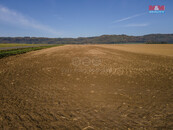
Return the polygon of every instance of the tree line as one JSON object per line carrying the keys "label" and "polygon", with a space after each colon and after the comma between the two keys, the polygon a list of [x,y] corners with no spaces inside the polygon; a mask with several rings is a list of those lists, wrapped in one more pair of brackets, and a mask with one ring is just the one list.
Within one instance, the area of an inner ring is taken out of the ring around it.
{"label": "tree line", "polygon": [[36,37],[0,37],[0,43],[18,43],[35,44],[109,44],[126,43],[139,43],[156,44],[162,44],[173,43],[173,34],[148,34],[150,35],[138,36],[118,35],[104,35],[96,37],[88,37],[70,38],[54,38]]}

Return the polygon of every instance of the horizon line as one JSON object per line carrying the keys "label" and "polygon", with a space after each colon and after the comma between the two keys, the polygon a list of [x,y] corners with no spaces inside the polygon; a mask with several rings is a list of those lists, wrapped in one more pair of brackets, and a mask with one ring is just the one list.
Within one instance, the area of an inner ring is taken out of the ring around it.
{"label": "horizon line", "polygon": [[53,38],[51,39],[56,38],[54,39],[63,38],[61,39],[66,38],[74,38],[72,39],[85,38],[97,37],[104,36],[110,36],[114,35],[121,36],[119,35],[123,36],[122,35],[128,36],[132,36],[136,37],[150,35],[173,35],[173,33],[147,33],[149,34],[139,35],[134,35],[120,34],[106,34],[94,36],[90,36],[76,37],[41,37],[37,36],[39,37],[35,36],[37,37],[33,36],[0,36],[0,38],[46,38],[50,39]]}

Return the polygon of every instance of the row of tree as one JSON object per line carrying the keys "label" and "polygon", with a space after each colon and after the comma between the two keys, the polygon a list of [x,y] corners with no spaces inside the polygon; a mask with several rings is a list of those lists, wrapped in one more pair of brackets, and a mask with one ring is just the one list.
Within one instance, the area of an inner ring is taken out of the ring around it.
{"label": "row of tree", "polygon": [[18,43],[35,44],[109,44],[126,43],[141,43],[156,44],[160,44],[173,43],[173,34],[149,34],[151,35],[137,36],[119,35],[104,35],[96,37],[89,37],[71,38],[53,38],[35,37],[0,37],[0,43]]}

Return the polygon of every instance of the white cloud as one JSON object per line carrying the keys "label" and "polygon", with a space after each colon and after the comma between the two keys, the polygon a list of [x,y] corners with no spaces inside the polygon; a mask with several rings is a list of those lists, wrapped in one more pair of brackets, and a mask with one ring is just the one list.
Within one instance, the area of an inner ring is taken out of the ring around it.
{"label": "white cloud", "polygon": [[135,14],[135,15],[124,18],[114,21],[113,23],[117,23],[125,21],[133,18],[141,16],[147,13],[142,13],[140,14]]}
{"label": "white cloud", "polygon": [[39,29],[37,30],[42,31],[56,35],[60,35],[60,33],[53,29],[45,25],[41,24],[30,18],[26,18],[25,16],[20,13],[7,8],[1,5],[0,6],[0,20],[8,23],[20,26],[33,28],[34,29]]}
{"label": "white cloud", "polygon": [[148,23],[136,23],[134,24],[128,24],[123,27],[145,27],[149,25]]}
{"label": "white cloud", "polygon": [[131,23],[133,24],[129,24],[121,25],[111,26],[111,28],[119,28],[132,27],[146,27],[150,25],[149,23]]}

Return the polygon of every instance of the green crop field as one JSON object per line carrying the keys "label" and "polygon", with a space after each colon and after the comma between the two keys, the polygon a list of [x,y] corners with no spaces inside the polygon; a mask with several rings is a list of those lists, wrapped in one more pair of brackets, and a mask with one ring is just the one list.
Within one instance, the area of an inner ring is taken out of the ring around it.
{"label": "green crop field", "polygon": [[0,47],[16,47],[29,46],[34,46],[45,45],[49,45],[47,44],[20,44],[12,43],[8,44],[10,43],[4,44],[6,43],[0,43]]}
{"label": "green crop field", "polygon": [[49,45],[45,46],[39,46],[35,47],[21,48],[16,49],[4,50],[0,50],[0,58],[1,58],[13,55],[21,54],[32,51],[43,49],[57,46],[61,46],[59,45]]}

